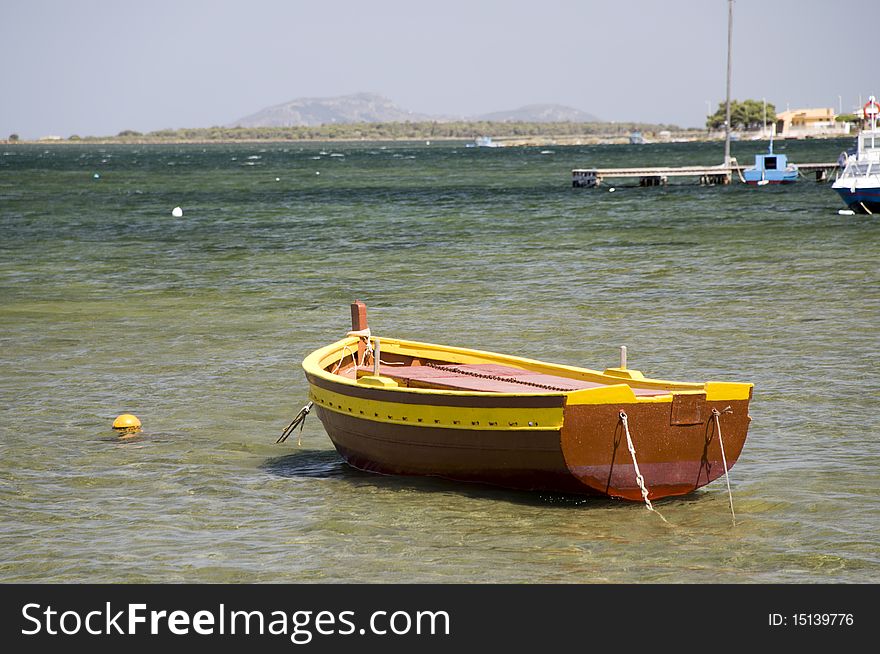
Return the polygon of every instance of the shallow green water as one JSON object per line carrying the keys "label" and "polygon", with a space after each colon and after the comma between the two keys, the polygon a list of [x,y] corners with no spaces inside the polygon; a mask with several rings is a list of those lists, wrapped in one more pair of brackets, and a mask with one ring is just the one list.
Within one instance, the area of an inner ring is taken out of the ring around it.
{"label": "shallow green water", "polygon": [[[805,181],[788,188],[702,187],[571,189],[571,167],[718,162],[721,146],[702,144],[483,149],[421,144],[0,147],[0,577],[1,581],[212,582],[850,582],[880,581],[880,474],[878,353],[880,224],[877,217],[837,215],[842,203],[828,185]],[[375,333],[502,351],[596,368],[615,364],[619,344],[629,346],[630,364],[653,376],[692,381],[712,379],[755,382],[751,433],[731,479],[738,524],[732,528],[722,479],[685,498],[657,502],[669,526],[637,504],[512,492],[432,480],[396,479],[360,473],[342,463],[315,417],[308,418],[301,447],[273,442],[307,397],[300,362],[309,351],[339,338],[348,329],[348,302],[366,300]],[[777,143],[795,161],[833,161],[848,142]],[[119,441],[109,424],[121,412],[135,412],[145,423],[142,436]],[[738,142],[733,153],[746,162],[762,145]]]}

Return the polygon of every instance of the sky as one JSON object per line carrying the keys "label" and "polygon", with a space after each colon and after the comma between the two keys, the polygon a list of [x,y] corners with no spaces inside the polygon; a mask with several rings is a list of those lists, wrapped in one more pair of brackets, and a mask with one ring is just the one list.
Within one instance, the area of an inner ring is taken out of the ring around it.
{"label": "sky", "polygon": [[[224,125],[266,107],[302,97],[330,97],[364,91],[382,94],[404,109],[427,114],[463,116],[517,108],[526,104],[553,103],[577,108],[609,121],[637,121],[698,128],[725,97],[728,0],[447,0],[428,2],[417,0],[0,0],[0,139],[14,132],[24,138],[113,135],[121,131]],[[875,42],[880,18],[880,0],[852,0],[838,5],[824,0],[738,0],[734,1],[732,98],[767,100],[780,110],[808,107],[854,108],[871,94],[880,95],[880,79]]]}

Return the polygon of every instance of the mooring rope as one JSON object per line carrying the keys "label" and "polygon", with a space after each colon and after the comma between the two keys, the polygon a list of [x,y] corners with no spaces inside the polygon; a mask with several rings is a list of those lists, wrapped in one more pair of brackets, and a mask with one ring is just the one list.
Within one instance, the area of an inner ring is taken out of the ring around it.
{"label": "mooring rope", "polygon": [[368,354],[371,358],[373,354],[373,348],[371,342],[372,335],[369,327],[364,328],[366,329],[349,331],[346,336],[352,337],[353,336],[363,340],[365,347],[363,358],[359,363],[355,360],[355,365],[365,365]]}
{"label": "mooring rope", "polygon": [[806,175],[798,168],[797,171],[799,177],[803,179],[808,179],[808,176]]}
{"label": "mooring rope", "polygon": [[736,170],[742,184],[747,182],[746,181],[739,166],[737,159],[735,157],[731,157],[730,160],[731,165],[736,165]]}
{"label": "mooring rope", "polygon": [[628,416],[622,409],[618,414],[623,424],[627,440],[627,444],[633,463],[636,476],[636,480],[639,487],[647,509],[657,514],[664,522],[668,523],[664,516],[655,509],[648,496],[648,491],[645,484],[637,462],[636,455],[628,424]]}
{"label": "mooring rope", "polygon": [[298,425],[300,428],[300,432],[297,445],[302,446],[302,431],[305,420],[312,408],[313,402],[309,401],[298,413],[288,426],[285,428],[280,437],[276,440],[276,444],[283,443],[296,428]]}
{"label": "mooring rope", "polygon": [[731,489],[730,487],[728,469],[721,431],[720,420],[720,415],[723,413],[732,413],[732,408],[729,406],[720,412],[714,408],[712,410],[712,414],[714,418],[718,435],[719,443],[721,450],[725,476],[729,498],[729,504],[731,512],[733,524],[735,526],[736,522]]}
{"label": "mooring rope", "polygon": [[357,368],[357,360],[355,354],[347,345],[342,347],[341,353],[341,357],[337,363],[331,374],[335,374],[339,371],[344,360],[346,350]]}

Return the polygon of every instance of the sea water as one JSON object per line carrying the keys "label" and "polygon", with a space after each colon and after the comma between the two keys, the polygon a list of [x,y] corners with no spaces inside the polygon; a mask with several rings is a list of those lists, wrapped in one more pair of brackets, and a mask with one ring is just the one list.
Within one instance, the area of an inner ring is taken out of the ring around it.
{"label": "sea water", "polygon": [[[613,180],[598,189],[572,189],[572,167],[716,164],[722,155],[719,143],[481,148],[433,143],[145,145],[0,145],[0,581],[9,582],[875,582],[880,581],[880,473],[878,352],[880,217],[837,215],[843,205],[829,184],[804,179],[789,187],[673,185],[642,189]],[[737,523],[732,523],[723,479],[687,496],[655,502],[668,524],[637,503],[510,491],[432,479],[394,478],[358,472],[341,461],[314,414],[284,445],[274,441],[308,396],[300,364],[306,354],[345,335],[352,300],[366,301],[373,333],[498,351],[599,369],[617,364],[618,346],[628,345],[630,366],[656,378],[754,382],[750,436],[730,478]],[[847,141],[776,142],[793,162],[835,161]],[[141,417],[143,432],[121,439],[109,426],[124,411]],[[739,142],[733,152],[744,163],[767,144]]]}

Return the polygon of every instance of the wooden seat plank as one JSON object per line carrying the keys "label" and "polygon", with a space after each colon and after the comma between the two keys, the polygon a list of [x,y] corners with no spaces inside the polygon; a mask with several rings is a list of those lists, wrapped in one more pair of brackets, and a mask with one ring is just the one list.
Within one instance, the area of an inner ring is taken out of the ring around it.
{"label": "wooden seat plank", "polygon": [[[401,385],[413,388],[431,388],[443,390],[457,390],[481,392],[514,393],[538,393],[561,389],[569,391],[606,386],[605,384],[552,375],[495,364],[450,364],[442,367],[393,365],[381,364],[379,374],[393,379]],[[635,395],[646,396],[668,394],[663,390],[633,388]],[[372,367],[362,367],[357,370],[359,375],[372,374]],[[510,379],[494,379],[490,377],[505,377]]]}

